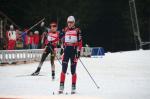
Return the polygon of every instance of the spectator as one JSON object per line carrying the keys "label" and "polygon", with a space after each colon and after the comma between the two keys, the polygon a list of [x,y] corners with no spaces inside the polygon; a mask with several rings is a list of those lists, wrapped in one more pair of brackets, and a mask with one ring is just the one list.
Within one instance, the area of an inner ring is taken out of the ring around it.
{"label": "spectator", "polygon": [[27,49],[32,49],[33,47],[33,32],[30,31],[28,35],[27,33],[26,40],[25,38]]}
{"label": "spectator", "polygon": [[32,49],[33,49],[34,44],[33,41],[33,32],[30,32],[29,36],[30,35],[29,37],[30,39],[29,45],[31,50]]}
{"label": "spectator", "polygon": [[29,49],[30,49],[30,44],[29,46],[30,42],[30,37],[28,32],[26,36],[25,35],[25,40],[26,48]]}
{"label": "spectator", "polygon": [[38,48],[39,40],[39,31],[35,31],[33,37],[33,46],[34,44],[33,48],[36,49]]}
{"label": "spectator", "polygon": [[11,30],[7,31],[6,35],[8,39],[8,50],[14,50],[15,49],[16,41],[16,31],[14,30],[14,26],[12,25],[10,25],[10,29]]}
{"label": "spectator", "polygon": [[27,33],[27,29],[24,29],[24,30],[21,34],[22,39],[23,43],[23,49],[27,48],[26,47],[26,39]]}

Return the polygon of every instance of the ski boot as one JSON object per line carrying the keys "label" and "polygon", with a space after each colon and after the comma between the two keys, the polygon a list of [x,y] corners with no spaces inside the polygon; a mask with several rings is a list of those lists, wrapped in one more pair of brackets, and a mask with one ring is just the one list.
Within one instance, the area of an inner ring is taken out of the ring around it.
{"label": "ski boot", "polygon": [[55,71],[52,71],[52,80],[56,79],[55,78]]}
{"label": "ski boot", "polygon": [[64,88],[64,83],[60,83],[60,87],[58,92],[59,94],[63,94]]}
{"label": "ski boot", "polygon": [[72,84],[71,94],[75,94],[76,92],[76,85],[74,84]]}
{"label": "ski boot", "polygon": [[41,68],[39,66],[35,72],[31,74],[31,76],[35,76],[39,75]]}

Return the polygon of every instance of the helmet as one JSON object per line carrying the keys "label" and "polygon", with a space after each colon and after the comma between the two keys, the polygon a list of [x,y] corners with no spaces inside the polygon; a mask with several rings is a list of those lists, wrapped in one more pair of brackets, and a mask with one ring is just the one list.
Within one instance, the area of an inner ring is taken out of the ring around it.
{"label": "helmet", "polygon": [[14,26],[12,25],[10,25],[10,29],[14,29]]}
{"label": "helmet", "polygon": [[67,22],[75,22],[75,20],[74,16],[70,16],[67,18]]}

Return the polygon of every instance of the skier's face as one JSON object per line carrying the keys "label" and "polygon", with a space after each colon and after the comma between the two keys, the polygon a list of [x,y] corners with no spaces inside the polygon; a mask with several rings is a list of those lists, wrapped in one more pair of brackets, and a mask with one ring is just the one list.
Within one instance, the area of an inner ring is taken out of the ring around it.
{"label": "skier's face", "polygon": [[67,22],[69,28],[70,28],[74,27],[75,23],[76,22]]}
{"label": "skier's face", "polygon": [[57,25],[55,24],[50,24],[51,33],[52,32],[56,32],[57,30]]}

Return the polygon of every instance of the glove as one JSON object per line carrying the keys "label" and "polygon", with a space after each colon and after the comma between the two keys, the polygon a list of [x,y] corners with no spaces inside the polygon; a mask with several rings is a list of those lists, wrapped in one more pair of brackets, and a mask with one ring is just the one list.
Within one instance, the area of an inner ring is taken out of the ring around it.
{"label": "glove", "polygon": [[49,47],[53,45],[51,44],[53,43],[49,42],[45,45]]}
{"label": "glove", "polygon": [[62,48],[61,47],[60,54],[61,56],[64,52],[64,49]]}
{"label": "glove", "polygon": [[79,58],[80,56],[80,51],[77,51],[76,54],[76,58]]}
{"label": "glove", "polygon": [[60,46],[61,47],[60,54],[61,56],[64,52],[64,48],[62,47],[64,47],[62,43]]}

